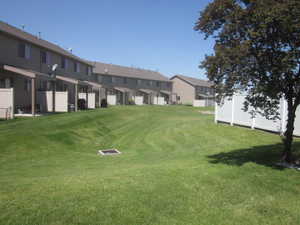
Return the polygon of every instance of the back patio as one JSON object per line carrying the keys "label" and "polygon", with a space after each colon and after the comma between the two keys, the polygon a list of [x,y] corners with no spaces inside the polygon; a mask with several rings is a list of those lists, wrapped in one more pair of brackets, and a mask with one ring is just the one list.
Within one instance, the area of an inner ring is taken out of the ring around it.
{"label": "back patio", "polygon": [[100,105],[100,95],[102,86],[96,83],[87,81],[83,81],[68,77],[51,75],[8,65],[0,65],[0,118],[11,118],[16,115],[21,116],[35,116],[41,114],[55,112],[65,112],[76,111],[80,109],[93,109]]}

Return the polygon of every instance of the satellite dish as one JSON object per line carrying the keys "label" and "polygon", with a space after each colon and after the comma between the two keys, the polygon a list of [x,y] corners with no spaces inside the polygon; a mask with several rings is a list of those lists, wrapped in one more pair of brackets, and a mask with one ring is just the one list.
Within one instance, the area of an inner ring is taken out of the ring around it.
{"label": "satellite dish", "polygon": [[56,70],[58,66],[58,64],[54,64],[51,69],[52,69],[53,72],[56,71]]}
{"label": "satellite dish", "polygon": [[51,68],[52,72],[50,74],[51,77],[53,78],[57,77],[55,76],[55,72],[58,66],[58,64],[54,64],[54,66],[53,64]]}

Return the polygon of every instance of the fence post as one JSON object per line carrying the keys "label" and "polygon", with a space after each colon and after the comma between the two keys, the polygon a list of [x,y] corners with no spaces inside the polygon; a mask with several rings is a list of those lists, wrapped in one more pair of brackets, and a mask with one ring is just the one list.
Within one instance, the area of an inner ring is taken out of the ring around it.
{"label": "fence post", "polygon": [[251,129],[254,130],[255,128],[255,116],[253,115]]}
{"label": "fence post", "polygon": [[286,114],[287,116],[286,112],[287,108],[286,110],[286,102],[284,98],[282,98],[282,107],[283,107],[282,111],[281,126],[281,134],[284,134],[285,130],[286,122]]}
{"label": "fence post", "polygon": [[230,125],[233,126],[234,124],[234,94],[232,97],[232,108],[231,121]]}
{"label": "fence post", "polygon": [[218,121],[218,105],[216,101],[215,103],[215,122],[217,125]]}
{"label": "fence post", "polygon": [[15,96],[14,88],[11,88],[11,93],[12,97],[11,102],[12,102],[11,107],[11,113],[10,111],[11,115],[10,114],[12,120],[13,118],[14,120],[14,115],[15,111],[14,113],[15,108],[14,103],[15,105],[15,98],[14,94]]}

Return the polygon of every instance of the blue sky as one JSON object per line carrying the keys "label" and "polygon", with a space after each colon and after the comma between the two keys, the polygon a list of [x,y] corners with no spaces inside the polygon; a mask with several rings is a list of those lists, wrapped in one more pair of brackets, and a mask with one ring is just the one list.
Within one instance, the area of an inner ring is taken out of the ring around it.
{"label": "blue sky", "polygon": [[71,47],[76,55],[91,60],[155,70],[159,71],[169,77],[175,74],[180,74],[200,78],[205,78],[205,72],[197,67],[206,54],[212,54],[213,40],[204,40],[203,35],[193,31],[194,24],[199,16],[199,12],[208,4],[209,0],[125,0],[88,0],[84,1],[64,0],[29,0],[23,1],[17,0],[1,1],[1,11],[0,20],[19,27],[24,23],[26,31],[36,34],[41,31],[42,38],[60,45],[65,48]]}

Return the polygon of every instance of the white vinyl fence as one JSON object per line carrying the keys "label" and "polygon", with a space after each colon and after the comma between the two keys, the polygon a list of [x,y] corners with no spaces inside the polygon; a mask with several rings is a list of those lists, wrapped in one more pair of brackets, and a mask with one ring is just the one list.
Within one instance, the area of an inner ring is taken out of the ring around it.
{"label": "white vinyl fence", "polygon": [[199,99],[201,100],[194,99],[193,102],[193,107],[205,107],[214,106],[215,102],[215,100],[210,98],[208,99]]}
{"label": "white vinyl fence", "polygon": [[83,93],[82,92],[78,93],[78,99],[82,99],[86,100],[87,96],[87,93]]}
{"label": "white vinyl fence", "polygon": [[96,98],[95,93],[88,93],[88,109],[95,109],[96,107]]}
{"label": "white vinyl fence", "polygon": [[135,96],[134,99],[135,104],[138,105],[143,105],[144,97],[142,96]]}
{"label": "white vinyl fence", "polygon": [[108,105],[116,105],[117,99],[116,95],[107,95],[107,101]]}
{"label": "white vinyl fence", "polygon": [[205,100],[196,100],[196,98],[193,102],[193,107],[205,107]]}
{"label": "white vinyl fence", "polygon": [[211,99],[207,99],[206,101],[206,105],[205,106],[211,107],[215,105],[215,100],[210,98]]}
{"label": "white vinyl fence", "polygon": [[39,104],[41,112],[52,112],[53,108],[52,109],[53,103],[53,96],[52,98],[53,92],[51,91],[38,91],[37,94],[37,103]]}
{"label": "white vinyl fence", "polygon": [[14,92],[13,88],[1,88],[0,91],[0,118],[5,119],[9,119],[13,118],[14,114]]}
{"label": "white vinyl fence", "polygon": [[79,99],[85,99],[83,100],[87,101],[87,105],[88,109],[95,109],[96,105],[95,106],[96,100],[95,93],[79,93],[78,96]]}
{"label": "white vinyl fence", "polygon": [[[229,123],[232,125],[236,124],[237,125],[241,125],[249,127],[253,129],[257,128],[260,129],[267,130],[275,132],[285,132],[286,127],[287,115],[287,102],[283,99],[281,99],[280,104],[279,110],[280,118],[275,120],[269,120],[257,113],[253,119],[249,112],[244,112],[242,108],[243,108],[243,104],[245,100],[245,95],[240,94],[236,94],[230,99],[226,98],[223,105],[216,105],[215,110],[215,122],[224,122]],[[294,135],[300,136],[300,108],[298,107],[296,114],[295,124]],[[251,108],[248,109],[251,111]]]}
{"label": "white vinyl fence", "polygon": [[166,105],[166,102],[164,97],[156,97],[155,95],[153,102],[154,105]]}
{"label": "white vinyl fence", "polygon": [[[38,92],[37,93],[37,102],[40,106],[41,112],[52,112],[53,110],[53,92],[51,91],[40,91]],[[55,92],[55,111],[58,112],[68,112],[68,92]]]}
{"label": "white vinyl fence", "polygon": [[68,92],[56,92],[55,99],[55,111],[58,112],[68,112]]}

